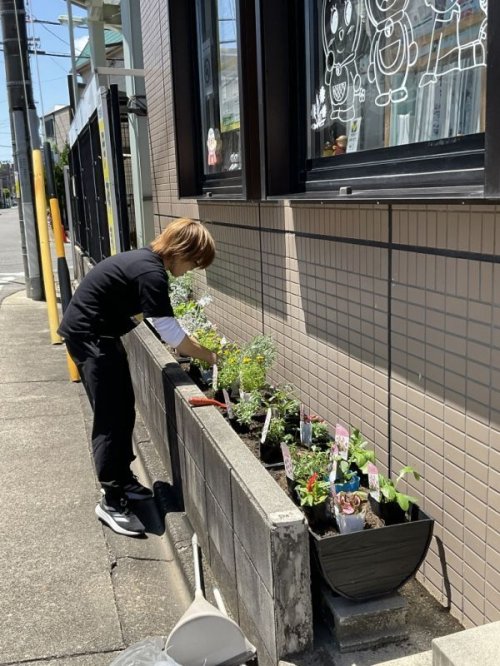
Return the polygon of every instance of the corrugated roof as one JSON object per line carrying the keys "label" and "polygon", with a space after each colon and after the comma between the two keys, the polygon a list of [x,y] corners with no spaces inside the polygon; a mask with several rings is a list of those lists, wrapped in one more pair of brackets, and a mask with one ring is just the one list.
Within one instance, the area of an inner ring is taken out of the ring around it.
{"label": "corrugated roof", "polygon": [[[104,30],[105,42],[105,46],[108,47],[116,45],[122,43],[123,39],[122,33],[118,32],[118,31],[106,29]],[[76,69],[86,64],[90,61],[90,42],[87,42],[86,46],[82,50],[76,60]]]}

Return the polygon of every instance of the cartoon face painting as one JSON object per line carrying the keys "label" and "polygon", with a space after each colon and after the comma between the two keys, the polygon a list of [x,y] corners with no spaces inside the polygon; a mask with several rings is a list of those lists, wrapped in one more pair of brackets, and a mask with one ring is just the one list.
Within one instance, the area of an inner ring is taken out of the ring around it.
{"label": "cartoon face painting", "polygon": [[[441,76],[453,71],[463,71],[477,67],[486,65],[486,48],[487,18],[485,18],[479,27],[477,36],[468,42],[463,43],[460,26],[462,15],[462,7],[459,0],[425,0],[425,4],[434,12],[434,19],[432,37],[432,43],[436,44],[437,48],[429,52],[427,68],[419,83],[421,88],[430,84],[435,84]],[[483,12],[487,15],[487,0],[480,0],[480,6]]]}
{"label": "cartoon face painting", "polygon": [[364,102],[364,91],[361,87],[361,80],[357,67],[357,53],[362,31],[362,23],[359,8],[360,3],[355,0],[323,0],[322,12],[323,36],[323,45],[326,66],[325,77],[325,84],[330,96],[331,110],[330,119],[345,122],[355,117],[355,97]]}
{"label": "cartoon face painting", "polygon": [[417,61],[418,53],[418,47],[413,37],[413,28],[407,12],[410,0],[366,0],[367,15],[375,31],[372,37],[368,75],[370,82],[375,83],[377,90],[375,101],[376,106],[386,106],[392,103],[402,102],[408,98],[407,80],[410,69]]}
{"label": "cartoon face painting", "polygon": [[407,9],[409,5],[409,0],[367,0],[367,9],[369,13],[371,21],[379,25],[384,23],[384,26],[389,19],[398,20]]}

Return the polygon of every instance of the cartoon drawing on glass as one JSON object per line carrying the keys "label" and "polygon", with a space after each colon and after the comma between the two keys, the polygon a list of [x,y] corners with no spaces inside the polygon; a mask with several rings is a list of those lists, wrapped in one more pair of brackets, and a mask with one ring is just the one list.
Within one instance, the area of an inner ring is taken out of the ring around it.
{"label": "cartoon drawing on glass", "polygon": [[382,107],[394,103],[402,102],[408,98],[407,80],[410,68],[416,63],[418,55],[418,46],[414,40],[412,24],[407,12],[410,0],[366,0],[366,6],[369,19],[375,30],[372,36],[368,74],[369,81],[376,84],[378,93],[375,99],[375,105]]}
{"label": "cartoon drawing on glass", "polygon": [[431,43],[436,46],[430,50],[427,68],[419,83],[420,87],[436,83],[439,77],[453,71],[462,71],[486,65],[487,6],[487,0],[480,0],[480,7],[486,16],[481,24],[476,38],[464,44],[460,26],[462,15],[462,8],[459,0],[425,0],[425,4],[434,11],[434,22]]}
{"label": "cartoon drawing on glass", "polygon": [[358,97],[361,103],[365,101],[365,91],[361,84],[361,78],[358,71],[357,58],[357,52],[363,28],[362,16],[359,7],[362,3],[356,4],[351,0],[323,0],[321,20],[323,27],[323,45],[326,66],[325,77],[325,83],[329,94],[331,105],[330,119],[346,122],[355,117],[355,101]]}
{"label": "cartoon drawing on glass", "polygon": [[321,86],[319,93],[316,94],[316,98],[315,102],[312,106],[311,115],[313,122],[311,126],[312,130],[317,130],[324,126],[326,121],[327,115],[326,92],[324,86]]}

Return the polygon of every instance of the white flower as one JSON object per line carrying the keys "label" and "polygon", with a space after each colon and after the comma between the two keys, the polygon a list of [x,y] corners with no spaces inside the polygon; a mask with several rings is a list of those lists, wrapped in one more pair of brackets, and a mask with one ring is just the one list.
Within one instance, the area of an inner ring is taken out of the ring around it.
{"label": "white flower", "polygon": [[324,86],[323,85],[320,89],[319,96],[319,100],[322,105],[325,101],[326,97],[326,91]]}
{"label": "white flower", "polygon": [[205,307],[209,305],[212,301],[213,300],[211,296],[207,294],[199,299],[197,302],[197,304],[201,307]]}

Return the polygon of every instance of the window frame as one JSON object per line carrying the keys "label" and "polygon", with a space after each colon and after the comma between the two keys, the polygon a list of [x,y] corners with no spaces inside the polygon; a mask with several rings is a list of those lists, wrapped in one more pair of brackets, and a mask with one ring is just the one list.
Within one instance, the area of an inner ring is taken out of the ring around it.
{"label": "window frame", "polygon": [[[299,0],[257,0],[258,34],[260,57],[259,93],[262,101],[261,125],[264,134],[263,165],[263,185],[268,199],[280,199],[409,200],[456,200],[481,201],[500,198],[500,123],[497,118],[500,105],[500,89],[493,73],[500,71],[500,42],[495,38],[500,29],[500,3],[488,0],[488,59],[486,71],[486,127],[484,133],[449,139],[362,151],[335,157],[307,159],[308,126],[307,91],[309,73],[310,23],[314,14],[313,0],[304,3]],[[285,108],[296,109],[278,128],[274,118],[282,116]],[[280,152],[280,146],[295,141],[294,146]],[[278,20],[286,29],[276,33],[275,27]]]}
{"label": "window frame", "polygon": [[[261,197],[260,184],[259,136],[255,41],[255,13],[253,0],[236,0],[237,31],[239,48],[238,69],[240,104],[240,149],[242,169],[234,172],[206,175],[203,168],[204,150],[200,144],[202,140],[202,128],[199,80],[198,24],[195,0],[184,0],[180,2],[169,2],[170,51],[172,71],[172,85],[179,198],[224,199],[257,199]],[[196,50],[193,54],[193,44]]]}

